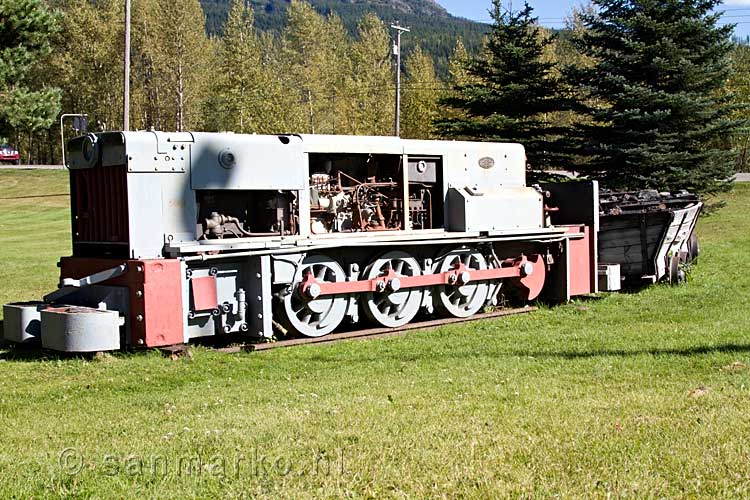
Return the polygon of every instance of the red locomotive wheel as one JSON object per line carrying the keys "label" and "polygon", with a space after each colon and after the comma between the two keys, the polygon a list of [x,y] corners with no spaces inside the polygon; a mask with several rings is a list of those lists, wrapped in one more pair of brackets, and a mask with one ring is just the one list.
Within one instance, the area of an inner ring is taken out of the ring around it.
{"label": "red locomotive wheel", "polygon": [[537,298],[543,289],[546,277],[546,267],[544,259],[541,255],[536,254],[527,257],[527,263],[531,264],[531,272],[520,278],[513,279],[512,282],[518,293],[518,297],[526,302]]}

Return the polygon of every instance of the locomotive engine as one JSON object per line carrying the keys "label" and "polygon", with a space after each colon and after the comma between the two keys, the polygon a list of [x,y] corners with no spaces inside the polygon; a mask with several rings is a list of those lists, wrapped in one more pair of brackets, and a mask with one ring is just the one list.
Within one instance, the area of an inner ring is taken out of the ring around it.
{"label": "locomotive engine", "polygon": [[384,137],[138,132],[107,132],[74,138],[68,146],[71,193],[72,256],[60,259],[60,287],[38,302],[5,305],[5,337],[18,342],[41,340],[43,346],[64,351],[81,352],[178,344],[200,337],[242,333],[263,340],[282,334],[313,337],[369,325],[398,328],[420,316],[469,317],[487,307],[533,300],[564,301],[573,296],[597,291],[597,256],[598,203],[596,183],[587,182],[526,186],[525,155],[522,145],[447,141],[423,141]]}

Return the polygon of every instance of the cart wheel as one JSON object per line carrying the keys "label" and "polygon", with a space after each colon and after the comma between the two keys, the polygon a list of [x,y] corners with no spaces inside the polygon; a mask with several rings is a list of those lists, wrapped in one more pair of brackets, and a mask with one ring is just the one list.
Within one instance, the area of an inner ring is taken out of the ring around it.
{"label": "cart wheel", "polygon": [[698,263],[698,258],[700,254],[700,248],[698,239],[697,235],[693,233],[690,237],[688,244],[688,259],[690,263]]}
{"label": "cart wheel", "polygon": [[669,281],[671,285],[676,286],[684,283],[686,279],[686,275],[684,270],[680,267],[681,260],[679,255],[674,255],[670,258],[669,275]]}

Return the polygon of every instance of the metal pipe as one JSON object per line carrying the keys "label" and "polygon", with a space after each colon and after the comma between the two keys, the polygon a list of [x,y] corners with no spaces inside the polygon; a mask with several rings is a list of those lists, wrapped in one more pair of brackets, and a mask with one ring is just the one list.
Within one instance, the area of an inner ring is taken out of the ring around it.
{"label": "metal pipe", "polygon": [[238,321],[242,324],[246,323],[246,309],[247,311],[246,293],[243,288],[239,288],[236,292],[237,299],[238,303]]}

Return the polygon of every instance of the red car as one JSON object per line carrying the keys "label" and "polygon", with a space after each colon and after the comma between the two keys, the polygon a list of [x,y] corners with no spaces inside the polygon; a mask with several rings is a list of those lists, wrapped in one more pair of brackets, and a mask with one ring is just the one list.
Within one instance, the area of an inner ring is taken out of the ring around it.
{"label": "red car", "polygon": [[16,165],[20,164],[20,158],[19,151],[13,147],[7,144],[0,144],[0,162],[9,162]]}

